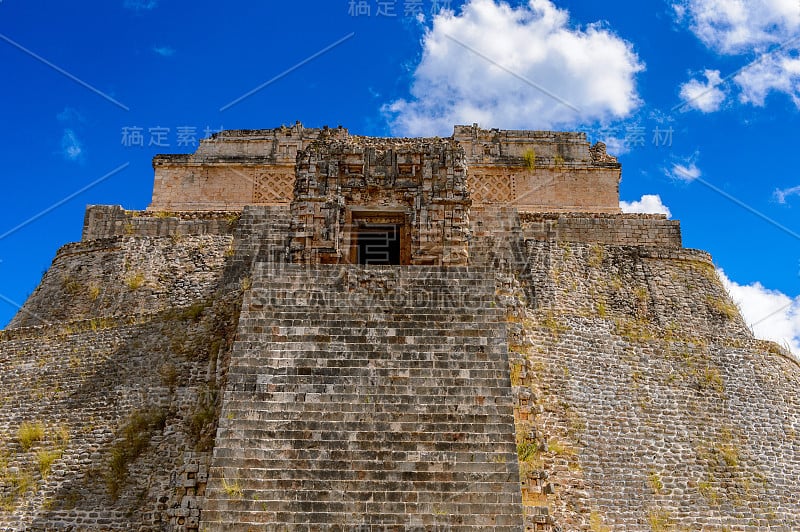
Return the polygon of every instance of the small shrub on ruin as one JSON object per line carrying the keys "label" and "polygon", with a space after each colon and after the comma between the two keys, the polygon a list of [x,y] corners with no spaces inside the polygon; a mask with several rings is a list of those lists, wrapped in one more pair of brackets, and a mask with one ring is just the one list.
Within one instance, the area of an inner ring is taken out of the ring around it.
{"label": "small shrub on ruin", "polygon": [[223,478],[222,480],[223,488],[224,492],[230,497],[234,497],[239,498],[243,497],[243,491],[239,483],[238,479],[233,482],[229,482]]}
{"label": "small shrub on ruin", "polygon": [[532,171],[535,169],[536,159],[536,154],[533,149],[529,149],[524,152],[523,157],[524,166],[530,171]]}
{"label": "small shrub on ruin", "polygon": [[136,290],[141,287],[144,283],[144,276],[141,272],[137,272],[127,276],[125,279],[125,285],[131,290]]}
{"label": "small shrub on ruin", "polygon": [[40,422],[33,423],[24,421],[18,430],[17,437],[19,443],[25,452],[29,451],[33,444],[44,439],[45,431],[44,425]]}
{"label": "small shrub on ruin", "polygon": [[671,518],[668,511],[661,509],[653,509],[648,512],[648,522],[653,532],[665,532],[671,528]]}
{"label": "small shrub on ruin", "polygon": [[63,453],[59,448],[55,450],[42,450],[37,453],[37,461],[40,474],[43,479],[46,479],[49,475],[51,471],[52,465],[54,462],[62,457]]}

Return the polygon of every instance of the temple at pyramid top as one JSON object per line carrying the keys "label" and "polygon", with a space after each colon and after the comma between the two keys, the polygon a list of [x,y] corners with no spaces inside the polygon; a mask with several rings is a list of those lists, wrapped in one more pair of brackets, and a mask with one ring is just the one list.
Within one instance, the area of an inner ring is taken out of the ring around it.
{"label": "temple at pyramid top", "polygon": [[260,130],[233,130],[220,132],[202,141],[194,154],[159,155],[154,158],[155,179],[151,211],[236,211],[250,205],[290,205],[301,194],[329,200],[355,187],[361,190],[357,198],[351,197],[349,205],[360,208],[380,206],[403,210],[412,196],[423,201],[453,201],[468,206],[493,205],[514,207],[520,211],[618,213],[621,168],[616,158],[607,154],[604,143],[589,144],[584,133],[566,132],[484,129],[477,126],[455,126],[453,136],[445,138],[377,138],[351,135],[346,128],[306,128],[298,121],[294,126]]}

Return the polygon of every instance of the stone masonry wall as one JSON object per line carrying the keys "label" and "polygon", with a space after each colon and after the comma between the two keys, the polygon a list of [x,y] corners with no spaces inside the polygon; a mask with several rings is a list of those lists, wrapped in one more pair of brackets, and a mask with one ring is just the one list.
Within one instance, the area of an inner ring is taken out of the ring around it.
{"label": "stone masonry wall", "polygon": [[124,211],[118,207],[89,208],[83,241],[62,247],[36,290],[0,338],[0,429],[0,530],[172,530],[178,532],[197,530],[219,413],[221,394],[241,303],[240,280],[245,271],[234,267],[234,233],[239,242],[244,237],[236,230],[239,215],[232,219],[228,213],[178,214],[167,217]]}
{"label": "stone masonry wall", "polygon": [[152,203],[148,209],[153,211],[210,210],[240,210],[249,205],[287,205],[291,200],[295,174],[295,161],[298,153],[321,135],[336,137],[347,137],[347,129],[321,129],[306,128],[298,122],[294,126],[263,130],[245,130],[223,131],[201,141],[196,153],[189,155],[158,155],[153,160],[155,177]]}
{"label": "stone masonry wall", "polygon": [[11,328],[90,318],[139,314],[188,305],[211,298],[223,273],[226,257],[233,254],[232,235],[207,235],[185,236],[175,234],[169,237],[146,237],[126,236],[68,244],[58,251],[52,265],[43,276],[42,281],[9,325]]}
{"label": "stone masonry wall", "polygon": [[224,384],[225,359],[233,339],[241,297],[233,293],[228,297],[149,315],[62,322],[56,325],[14,329],[0,333],[0,442],[0,530],[196,530],[219,410],[218,391]]}
{"label": "stone masonry wall", "polygon": [[795,392],[800,384],[800,365],[776,344],[755,340],[719,281],[709,256],[701,252],[554,241],[527,241],[527,259],[516,268],[517,288],[508,291],[511,379],[517,395],[516,421],[524,503],[531,514],[543,508],[541,523],[549,519],[564,530],[794,530],[800,526],[796,479],[800,471],[797,431],[800,426],[800,403]]}
{"label": "stone masonry wall", "polygon": [[119,206],[110,206],[94,205],[86,208],[82,236],[83,241],[103,239],[121,236],[173,236],[177,238],[190,235],[224,235],[233,233],[241,212],[223,211],[184,211],[180,212],[158,211],[128,211]]}
{"label": "stone masonry wall", "polygon": [[513,206],[521,210],[544,212],[596,212],[619,213],[619,187],[621,168],[616,158],[607,154],[603,142],[590,146],[584,133],[568,132],[507,130],[486,130],[474,126],[456,126],[453,137],[465,150],[469,171],[468,183],[476,204]]}
{"label": "stone masonry wall", "polygon": [[541,241],[555,241],[597,243],[612,245],[627,245],[676,249],[681,247],[681,239],[680,222],[676,220],[667,220],[664,215],[628,214],[539,213],[527,213],[520,213],[521,225],[525,238]]}

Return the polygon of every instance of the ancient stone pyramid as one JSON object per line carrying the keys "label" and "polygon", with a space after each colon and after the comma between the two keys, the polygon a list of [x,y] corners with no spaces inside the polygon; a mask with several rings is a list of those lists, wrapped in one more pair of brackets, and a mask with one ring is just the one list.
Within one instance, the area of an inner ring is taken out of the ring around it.
{"label": "ancient stone pyramid", "polygon": [[82,241],[64,246],[24,307],[0,336],[0,530],[310,530],[654,530],[800,530],[800,366],[790,354],[775,344],[754,339],[722,286],[708,253],[682,248],[679,223],[657,215],[624,215],[618,209],[619,164],[600,143],[590,147],[582,133],[488,130],[458,125],[450,138],[380,139],[354,136],[344,129],[308,129],[299,124],[272,130],[227,131],[203,141],[195,154],[156,156],[153,203],[145,212],[100,205],[87,208]]}

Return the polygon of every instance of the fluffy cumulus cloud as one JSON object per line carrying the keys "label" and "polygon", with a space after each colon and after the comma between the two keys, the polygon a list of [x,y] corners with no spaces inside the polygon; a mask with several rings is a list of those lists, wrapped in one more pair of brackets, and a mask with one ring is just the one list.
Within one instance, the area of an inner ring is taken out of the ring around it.
{"label": "fluffy cumulus cloud", "polygon": [[[743,103],[748,103],[758,106],[763,106],[769,93],[773,91],[787,94],[798,108],[800,108],[800,57],[790,57],[782,53],[776,53],[764,56],[747,68],[739,73],[733,78],[735,82],[741,89],[739,100]],[[800,2],[797,9],[800,10]]]}
{"label": "fluffy cumulus cloud", "polygon": [[792,298],[779,291],[767,289],[762,284],[757,282],[749,285],[742,285],[730,280],[722,270],[718,270],[719,276],[732,298],[740,307],[743,317],[758,338],[774,341],[784,346],[788,346],[795,356],[800,357],[800,296]]}
{"label": "fluffy cumulus cloud", "polygon": [[620,207],[623,213],[629,213],[663,214],[669,218],[671,217],[671,213],[668,207],[664,205],[659,195],[651,195],[647,194],[641,196],[640,200],[630,202],[620,201]]}
{"label": "fluffy cumulus cloud", "polygon": [[[788,94],[800,109],[800,61],[795,57],[800,45],[800,4],[795,0],[683,0],[673,5],[678,19],[687,24],[690,30],[710,49],[718,53],[742,57],[744,68],[731,79],[740,91],[739,101],[763,107],[767,95],[773,91]],[[701,82],[693,80],[682,86],[681,97],[685,87],[696,88]],[[711,104],[705,108],[695,107],[705,112],[716,110]]]}
{"label": "fluffy cumulus cloud", "polygon": [[494,0],[467,0],[459,14],[446,10],[435,16],[424,36],[422,60],[414,72],[410,99],[401,99],[383,106],[395,133],[410,135],[446,135],[452,133],[452,125],[477,123],[490,127],[517,128],[564,128],[583,123],[625,118],[641,104],[636,87],[636,76],[644,67],[630,44],[599,23],[578,29],[571,25],[568,12],[556,8],[550,0],[530,0],[528,4],[517,7]]}
{"label": "fluffy cumulus cloud", "polygon": [[693,108],[705,113],[713,112],[718,110],[726,98],[727,94],[718,70],[706,70],[704,74],[706,79],[705,83],[694,78],[680,87],[680,97],[685,103],[685,108]]}
{"label": "fluffy cumulus cloud", "polygon": [[679,20],[687,22],[692,32],[709,48],[724,54],[736,54],[767,49],[769,45],[781,44],[793,38],[800,27],[800,9],[796,0],[684,0],[673,4]]}

